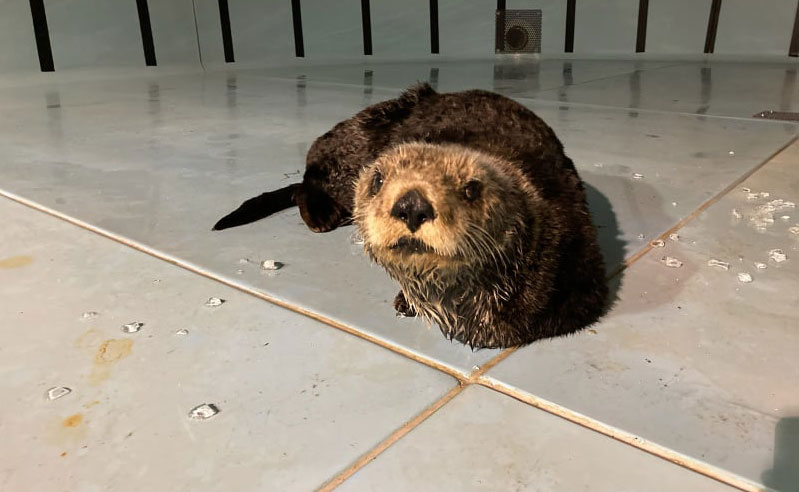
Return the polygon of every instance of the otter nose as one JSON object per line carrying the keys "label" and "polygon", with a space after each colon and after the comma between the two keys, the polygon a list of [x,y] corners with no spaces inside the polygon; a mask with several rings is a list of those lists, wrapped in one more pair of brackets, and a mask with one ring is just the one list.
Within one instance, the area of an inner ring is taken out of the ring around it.
{"label": "otter nose", "polygon": [[435,215],[433,207],[417,190],[411,190],[400,197],[393,206],[391,210],[391,215],[406,223],[407,227],[412,233],[417,231],[423,223],[434,219]]}

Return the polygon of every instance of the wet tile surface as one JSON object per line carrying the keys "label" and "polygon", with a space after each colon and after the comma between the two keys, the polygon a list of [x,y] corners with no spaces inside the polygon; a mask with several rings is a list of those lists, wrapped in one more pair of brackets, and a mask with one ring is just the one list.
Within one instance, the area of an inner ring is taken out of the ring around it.
{"label": "wet tile surface", "polygon": [[534,97],[539,92],[601,79],[625,76],[636,71],[652,70],[673,65],[678,62],[664,61],[595,60],[569,60],[547,59],[539,60],[523,57],[507,57],[494,60],[457,60],[378,63],[339,65],[312,65],[287,67],[262,68],[242,71],[247,75],[275,78],[300,79],[312,81],[399,90],[417,82],[426,81],[441,91],[453,91],[477,88],[496,91],[509,96],[520,97]]}
{"label": "wet tile surface", "polygon": [[[349,239],[351,227],[328,234],[309,233],[294,209],[249,226],[214,234],[209,227],[244,199],[300,180],[307,148],[317,136],[366,105],[396,95],[396,91],[317,83],[303,79],[290,81],[269,79],[246,72],[164,76],[159,78],[100,81],[2,90],[0,94],[3,163],[0,167],[1,188],[163,252],[217,275],[328,317],[464,373],[494,356],[496,351],[473,352],[445,340],[438,331],[417,320],[396,320],[390,304],[398,289],[379,269],[369,264]],[[610,267],[620,262],[772,153],[794,135],[795,126],[769,122],[717,120],[702,117],[580,106],[522,99],[556,129],[589,186],[591,206]],[[240,265],[241,258],[279,260],[287,266],[273,275],[263,275],[254,264]]]}
{"label": "wet tile surface", "polygon": [[[0,386],[3,403],[0,408],[0,490],[311,490],[344,468],[454,386],[453,378],[358,338],[234,290],[5,199],[0,199],[3,230],[0,234]],[[190,421],[188,411],[201,403],[214,403],[221,412],[206,421]],[[45,396],[48,388],[60,386],[71,388],[71,393],[51,401]],[[145,323],[138,333],[122,333],[121,324],[136,321]],[[227,301],[217,308],[203,305],[212,295]],[[91,310],[99,315],[83,319],[82,314]]]}
{"label": "wet tile surface", "polygon": [[734,489],[603,436],[485,388],[472,386],[343,484],[339,490],[524,490],[661,491],[686,490],[719,491]]}
{"label": "wet tile surface", "polygon": [[703,63],[697,62],[671,65],[652,70],[635,70],[623,75],[590,81],[535,93],[537,98],[601,105],[748,118],[762,110],[797,111],[799,107],[799,64],[793,61],[782,63],[746,63],[724,62]]}
{"label": "wet tile surface", "polygon": [[[680,241],[668,241],[665,248],[652,250],[623,274],[620,298],[608,316],[591,330],[576,336],[539,343],[515,353],[489,373],[492,378],[772,488],[791,492],[799,481],[796,468],[799,409],[799,371],[796,355],[799,344],[797,293],[799,278],[799,228],[799,210],[785,202],[799,203],[799,147],[795,144],[678,232]],[[660,262],[663,256],[674,256],[683,262],[682,268],[668,268]],[[711,259],[730,264],[728,269],[707,265]],[[781,250],[788,260],[782,261],[772,250]]]}
{"label": "wet tile surface", "polygon": [[326,66],[281,67],[245,71],[250,75],[325,82],[369,87],[401,89],[418,81],[428,81],[443,92],[477,88],[492,90],[511,97],[551,100],[581,104],[747,118],[763,110],[799,111],[799,63],[791,60],[780,62],[688,61],[684,60],[558,59],[531,59],[508,57],[495,60],[379,63]]}

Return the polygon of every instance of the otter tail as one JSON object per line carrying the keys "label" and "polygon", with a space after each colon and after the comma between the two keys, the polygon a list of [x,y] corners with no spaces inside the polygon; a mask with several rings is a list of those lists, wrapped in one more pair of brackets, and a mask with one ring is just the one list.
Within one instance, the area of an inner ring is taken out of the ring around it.
{"label": "otter tail", "polygon": [[250,223],[266,217],[282,210],[292,207],[296,205],[295,192],[302,187],[302,183],[296,183],[274,191],[264,193],[245,201],[235,210],[221,219],[213,226],[212,230],[222,230]]}

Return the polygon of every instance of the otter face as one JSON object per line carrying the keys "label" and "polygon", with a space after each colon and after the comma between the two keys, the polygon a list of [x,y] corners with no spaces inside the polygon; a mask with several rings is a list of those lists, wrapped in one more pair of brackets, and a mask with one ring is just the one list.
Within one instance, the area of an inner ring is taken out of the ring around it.
{"label": "otter face", "polygon": [[437,145],[412,143],[397,146],[380,156],[373,164],[362,171],[356,185],[354,218],[369,255],[392,273],[416,274],[507,261],[507,247],[524,223],[518,212],[525,209],[524,182],[510,167],[492,157],[455,145]]}

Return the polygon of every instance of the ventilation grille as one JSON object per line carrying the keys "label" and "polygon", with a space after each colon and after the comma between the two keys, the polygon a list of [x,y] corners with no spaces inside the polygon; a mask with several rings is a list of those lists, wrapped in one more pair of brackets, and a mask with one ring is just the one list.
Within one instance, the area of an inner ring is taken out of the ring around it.
{"label": "ventilation grille", "polygon": [[541,53],[541,29],[542,15],[541,10],[496,10],[496,36],[495,49],[496,53]]}

